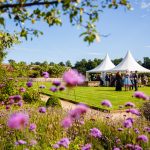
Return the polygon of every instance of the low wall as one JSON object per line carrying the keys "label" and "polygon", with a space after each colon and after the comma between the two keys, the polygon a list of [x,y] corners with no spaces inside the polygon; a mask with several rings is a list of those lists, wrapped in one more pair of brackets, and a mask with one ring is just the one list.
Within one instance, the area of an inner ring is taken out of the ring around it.
{"label": "low wall", "polygon": [[95,87],[100,86],[100,81],[86,81],[84,85],[87,86]]}
{"label": "low wall", "polygon": [[18,78],[22,81],[26,81],[39,82],[51,82],[55,80],[58,80],[62,82],[64,80],[61,78]]}

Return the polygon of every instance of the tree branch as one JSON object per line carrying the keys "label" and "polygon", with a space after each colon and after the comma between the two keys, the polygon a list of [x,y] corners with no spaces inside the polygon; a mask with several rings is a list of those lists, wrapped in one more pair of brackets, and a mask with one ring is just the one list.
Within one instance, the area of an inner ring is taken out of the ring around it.
{"label": "tree branch", "polygon": [[[22,3],[14,4],[1,4],[0,6],[0,10],[5,8],[9,8],[20,7],[25,7],[36,6],[48,4],[53,5],[53,4],[57,4],[60,2],[56,1],[53,1],[49,2],[40,2],[28,3],[20,4]],[[61,2],[62,2],[62,1],[61,0]]]}

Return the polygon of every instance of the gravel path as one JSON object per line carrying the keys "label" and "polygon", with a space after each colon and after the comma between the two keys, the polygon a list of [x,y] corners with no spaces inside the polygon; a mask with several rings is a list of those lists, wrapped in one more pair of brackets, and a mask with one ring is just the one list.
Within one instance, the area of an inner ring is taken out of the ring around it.
{"label": "gravel path", "polygon": [[[105,119],[107,115],[108,117],[109,115],[112,120],[121,120],[125,118],[126,117],[130,117],[134,118],[132,117],[136,118],[134,117],[136,116],[125,112],[120,111],[119,113],[119,111],[111,113],[106,113],[93,109],[89,108],[87,115],[94,119],[100,118]],[[73,103],[61,100],[60,99],[61,104],[63,108],[63,109],[67,111],[75,108],[76,106],[76,104],[73,104]],[[42,101],[47,101],[49,97],[50,96],[42,95],[41,96]]]}

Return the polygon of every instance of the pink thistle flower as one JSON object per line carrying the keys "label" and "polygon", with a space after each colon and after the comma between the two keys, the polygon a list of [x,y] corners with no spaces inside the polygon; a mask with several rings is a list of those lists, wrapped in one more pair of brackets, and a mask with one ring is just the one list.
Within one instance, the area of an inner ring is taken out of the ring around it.
{"label": "pink thistle flower", "polygon": [[9,102],[10,105],[14,104],[14,99],[10,99]]}
{"label": "pink thistle flower", "polygon": [[51,83],[56,86],[60,86],[61,84],[62,83],[58,80],[55,80]]}
{"label": "pink thistle flower", "polygon": [[27,87],[32,87],[33,85],[34,84],[30,81],[26,83]]}
{"label": "pink thistle flower", "polygon": [[102,134],[100,130],[96,128],[92,128],[94,129],[90,129],[90,135],[96,138],[101,138],[102,136]]}
{"label": "pink thistle flower", "polygon": [[112,105],[110,101],[108,100],[103,100],[101,103],[101,105],[109,107],[112,107]]}
{"label": "pink thistle flower", "polygon": [[127,107],[135,107],[135,104],[131,102],[128,102],[124,105]]}
{"label": "pink thistle flower", "polygon": [[44,78],[49,78],[49,73],[47,72],[43,72],[42,74]]}
{"label": "pink thistle flower", "polygon": [[53,86],[50,88],[50,91],[55,92],[57,91],[57,88]]}
{"label": "pink thistle flower", "polygon": [[37,143],[37,141],[35,140],[31,140],[29,145],[31,146],[35,146]]}
{"label": "pink thistle flower", "polygon": [[121,128],[118,128],[118,131],[123,131],[125,129]]}
{"label": "pink thistle flower", "polygon": [[59,147],[59,145],[58,144],[54,144],[53,147],[54,149],[58,149]]}
{"label": "pink thistle flower", "polygon": [[82,149],[83,150],[91,150],[92,146],[91,144],[87,144],[83,146]]}
{"label": "pink thistle flower", "polygon": [[22,87],[18,90],[21,92],[25,92],[27,90],[23,87]]}
{"label": "pink thistle flower", "polygon": [[23,101],[20,100],[17,104],[18,104],[18,106],[22,107],[23,105]]}
{"label": "pink thistle flower", "polygon": [[14,100],[18,101],[22,99],[21,95],[14,95],[13,98]]}
{"label": "pink thistle flower", "polygon": [[41,85],[40,84],[39,88],[43,89],[47,87],[45,85]]}
{"label": "pink thistle flower", "polygon": [[137,98],[145,100],[149,100],[149,96],[145,95],[143,92],[137,91],[136,91],[133,96]]}
{"label": "pink thistle flower", "polygon": [[68,138],[63,138],[58,142],[57,143],[60,147],[69,148],[69,146],[70,142]]}
{"label": "pink thistle flower", "polygon": [[84,84],[85,78],[82,74],[78,73],[78,71],[76,70],[70,69],[69,71],[65,72],[63,76],[63,80],[65,81],[67,86],[70,87],[78,85],[81,85],[83,82]]}
{"label": "pink thistle flower", "polygon": [[64,91],[65,90],[65,86],[60,86],[59,89],[59,91]]}
{"label": "pink thistle flower", "polygon": [[130,109],[125,111],[128,113],[131,113],[136,115],[139,116],[140,116],[140,112],[136,109]]}
{"label": "pink thistle flower", "polygon": [[137,137],[137,141],[149,142],[148,141],[148,137],[145,135],[140,135]]}
{"label": "pink thistle flower", "polygon": [[36,129],[36,125],[37,124],[34,123],[30,124],[29,130],[31,131],[35,131]]}
{"label": "pink thistle flower", "polygon": [[126,128],[131,128],[133,124],[131,120],[127,119],[123,122],[123,126]]}
{"label": "pink thistle flower", "polygon": [[23,140],[20,140],[14,143],[17,145],[23,145],[27,144],[27,142]]}
{"label": "pink thistle flower", "polygon": [[116,147],[112,150],[119,150],[121,149]]}
{"label": "pink thistle flower", "polygon": [[6,110],[9,110],[10,109],[10,105],[6,105]]}
{"label": "pink thistle flower", "polygon": [[134,145],[130,144],[126,144],[125,147],[125,148],[133,150],[131,149],[134,149]]}
{"label": "pink thistle flower", "polygon": [[29,119],[29,118],[28,114],[26,114],[19,112],[21,113],[15,113],[10,116],[8,120],[8,127],[14,129],[21,129],[26,127],[28,123]]}
{"label": "pink thistle flower", "polygon": [[63,128],[67,128],[71,127],[73,122],[72,121],[70,117],[68,117],[64,118],[64,119],[61,123],[61,124]]}
{"label": "pink thistle flower", "polygon": [[46,108],[44,107],[39,107],[39,112],[41,113],[45,113],[46,112]]}
{"label": "pink thistle flower", "polygon": [[83,104],[78,104],[80,105],[76,105],[78,106],[74,109],[70,111],[69,116],[73,119],[79,119],[81,115],[84,115],[87,111],[88,110],[87,106]]}
{"label": "pink thistle flower", "polygon": [[143,130],[148,132],[149,134],[150,132],[150,127],[144,127],[144,129]]}
{"label": "pink thistle flower", "polygon": [[143,150],[143,148],[138,145],[135,145],[134,150]]}

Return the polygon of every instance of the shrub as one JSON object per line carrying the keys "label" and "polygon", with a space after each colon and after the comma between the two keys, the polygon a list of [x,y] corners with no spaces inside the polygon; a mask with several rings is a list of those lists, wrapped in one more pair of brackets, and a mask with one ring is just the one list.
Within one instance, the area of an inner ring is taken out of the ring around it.
{"label": "shrub", "polygon": [[49,96],[51,97],[47,100],[46,104],[46,107],[61,107],[60,99],[58,97],[54,96]]}
{"label": "shrub", "polygon": [[27,90],[23,95],[23,99],[24,101],[29,103],[36,102],[41,100],[39,91],[32,88],[28,88]]}
{"label": "shrub", "polygon": [[150,101],[146,102],[145,102],[142,107],[141,110],[142,113],[145,118],[150,121]]}

